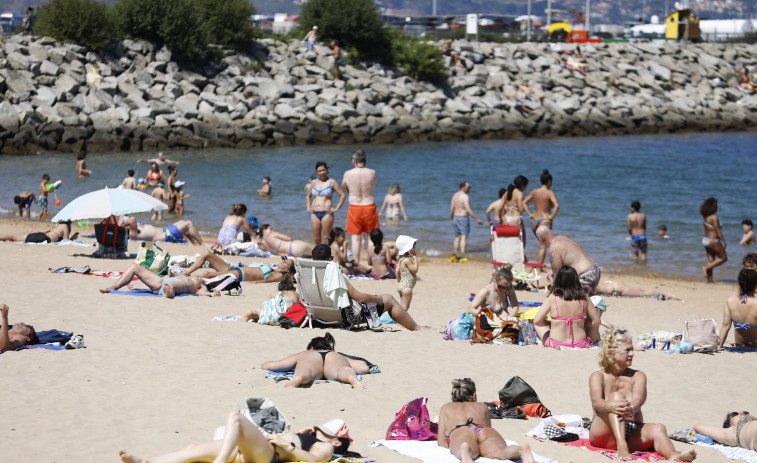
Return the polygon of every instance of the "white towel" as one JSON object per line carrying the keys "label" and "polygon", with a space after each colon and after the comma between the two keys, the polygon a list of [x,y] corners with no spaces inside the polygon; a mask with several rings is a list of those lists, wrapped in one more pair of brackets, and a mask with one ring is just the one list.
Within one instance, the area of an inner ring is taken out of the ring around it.
{"label": "white towel", "polygon": [[[426,463],[459,463],[460,460],[450,453],[449,449],[439,447],[436,441],[388,440],[379,440],[371,443],[369,446],[374,447],[382,445],[400,454],[420,460]],[[499,463],[513,460],[498,460],[480,457],[475,461],[478,463]],[[535,460],[539,463],[557,463],[557,461],[540,456],[534,453]],[[506,440],[508,445],[518,445],[515,441]]]}
{"label": "white towel", "polygon": [[347,293],[347,288],[341,270],[337,264],[333,262],[328,262],[324,275],[323,288],[325,295],[331,299],[334,303],[334,308],[339,309],[350,305]]}
{"label": "white towel", "polygon": [[692,444],[701,446],[713,448],[719,451],[728,458],[734,460],[743,460],[748,463],[757,463],[757,451],[749,450],[744,448],[728,446],[717,443],[709,444],[701,442],[692,442]]}

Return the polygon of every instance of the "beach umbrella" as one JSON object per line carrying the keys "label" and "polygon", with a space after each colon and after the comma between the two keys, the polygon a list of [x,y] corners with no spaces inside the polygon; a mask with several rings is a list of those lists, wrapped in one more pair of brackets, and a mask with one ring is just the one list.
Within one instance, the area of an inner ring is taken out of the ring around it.
{"label": "beach umbrella", "polygon": [[118,189],[111,189],[107,188],[85,194],[73,200],[67,205],[53,218],[51,222],[58,222],[72,220],[103,219],[113,215],[121,215],[153,211],[163,211],[169,209],[166,204],[151,196],[136,190],[116,188]]}

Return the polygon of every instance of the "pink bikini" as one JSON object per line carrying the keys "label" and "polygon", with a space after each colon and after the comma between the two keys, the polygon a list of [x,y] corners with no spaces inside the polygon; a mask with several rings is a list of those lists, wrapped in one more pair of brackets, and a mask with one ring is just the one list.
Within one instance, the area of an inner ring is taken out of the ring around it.
{"label": "pink bikini", "polygon": [[[589,336],[586,336],[583,340],[577,341],[572,341],[569,343],[562,343],[554,341],[551,337],[547,339],[545,343],[544,342],[545,347],[554,347],[585,348],[593,346],[593,342]],[[552,317],[553,320],[564,320],[566,323],[572,339],[572,325],[573,321],[584,319],[584,300],[581,301],[581,316],[577,317],[559,317],[559,310],[557,306],[557,300],[556,295],[553,294],[555,301],[555,308],[557,315],[556,317]]]}

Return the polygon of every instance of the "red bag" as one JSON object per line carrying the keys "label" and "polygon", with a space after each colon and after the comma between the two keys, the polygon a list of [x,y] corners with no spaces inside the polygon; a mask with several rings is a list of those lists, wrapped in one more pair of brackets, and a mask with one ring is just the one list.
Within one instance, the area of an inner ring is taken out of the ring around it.
{"label": "red bag", "polygon": [[118,225],[115,216],[112,215],[93,227],[95,228],[96,241],[103,246],[115,248],[121,250],[125,249],[126,229]]}
{"label": "red bag", "polygon": [[430,421],[429,414],[426,405],[428,399],[425,397],[421,397],[405,404],[396,416],[394,420],[388,429],[386,435],[386,440],[418,440],[420,441],[437,439],[438,425]]}
{"label": "red bag", "polygon": [[292,305],[286,312],[279,317],[279,325],[284,328],[300,327],[303,323],[307,315],[307,309],[300,301]]}
{"label": "red bag", "polygon": [[551,416],[551,412],[541,403],[532,403],[519,406],[527,416],[532,417],[540,417],[542,418]]}

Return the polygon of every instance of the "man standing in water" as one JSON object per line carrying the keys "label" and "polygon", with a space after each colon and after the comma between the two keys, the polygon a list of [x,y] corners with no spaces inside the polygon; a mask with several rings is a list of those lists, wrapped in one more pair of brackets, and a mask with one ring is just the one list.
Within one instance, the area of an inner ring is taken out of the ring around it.
{"label": "man standing in water", "polygon": [[633,201],[630,207],[631,212],[627,217],[627,224],[629,233],[631,236],[631,247],[636,257],[640,257],[642,261],[646,260],[647,247],[646,226],[646,214],[639,212],[641,207],[639,201]]}
{"label": "man standing in water", "polygon": [[361,242],[363,234],[367,244],[368,240],[368,234],[375,228],[379,228],[378,212],[375,203],[373,192],[377,180],[375,170],[366,167],[366,152],[360,148],[352,154],[352,162],[353,168],[344,173],[342,184],[343,191],[349,195],[349,202],[348,213],[345,230],[351,235],[352,253],[356,262],[360,262]]}
{"label": "man standing in water", "polygon": [[[540,177],[541,187],[532,191],[524,200],[527,207],[532,201],[534,204],[534,213],[527,212],[531,218],[532,230],[536,236],[536,231],[539,226],[543,225],[552,229],[552,223],[559,210],[560,207],[555,194],[551,189],[552,183],[552,176],[546,168]],[[539,241],[539,247],[537,255],[537,263],[543,264],[546,252],[546,246],[543,242]]]}
{"label": "man standing in water", "polygon": [[454,194],[451,200],[450,215],[450,220],[455,231],[454,248],[455,255],[452,257],[464,256],[466,252],[467,237],[470,233],[470,217],[472,217],[480,224],[484,223],[474,213],[470,207],[468,194],[471,188],[470,182],[465,181],[460,182],[460,190]]}

